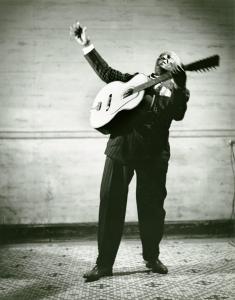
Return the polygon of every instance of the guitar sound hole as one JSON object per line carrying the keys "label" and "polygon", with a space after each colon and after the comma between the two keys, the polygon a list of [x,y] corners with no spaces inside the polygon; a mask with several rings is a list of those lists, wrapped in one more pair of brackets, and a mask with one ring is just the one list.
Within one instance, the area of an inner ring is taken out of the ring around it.
{"label": "guitar sound hole", "polygon": [[110,94],[108,100],[106,111],[108,111],[110,107],[112,99],[112,94]]}

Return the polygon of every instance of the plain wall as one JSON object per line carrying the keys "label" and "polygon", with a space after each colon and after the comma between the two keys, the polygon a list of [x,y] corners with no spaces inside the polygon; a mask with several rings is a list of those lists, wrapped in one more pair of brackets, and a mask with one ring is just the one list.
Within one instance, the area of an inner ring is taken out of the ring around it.
{"label": "plain wall", "polygon": [[[37,224],[93,222],[97,221],[99,201],[99,189],[105,156],[103,154],[107,138],[91,128],[89,124],[89,110],[95,95],[104,84],[96,75],[84,59],[80,46],[69,38],[69,26],[76,20],[87,26],[89,35],[98,50],[111,66],[125,72],[142,72],[149,75],[153,70],[156,57],[165,49],[174,50],[186,63],[218,53],[222,59],[220,67],[210,72],[200,73],[188,73],[188,87],[192,93],[184,121],[172,123],[170,142],[171,146],[171,158],[167,185],[168,193],[165,206],[167,213],[167,220],[201,220],[230,218],[232,206],[233,190],[233,180],[230,159],[229,139],[235,139],[234,58],[234,1],[156,0],[89,1],[43,0],[36,1],[24,0],[0,0],[0,166],[0,224]],[[126,221],[136,221],[135,178],[131,184]]]}

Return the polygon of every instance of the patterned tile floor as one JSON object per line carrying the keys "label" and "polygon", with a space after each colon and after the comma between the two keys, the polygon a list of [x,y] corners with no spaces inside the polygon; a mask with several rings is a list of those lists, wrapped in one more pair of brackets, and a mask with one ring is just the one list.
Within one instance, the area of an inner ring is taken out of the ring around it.
{"label": "patterned tile floor", "polygon": [[152,274],[145,267],[141,255],[141,246],[139,240],[122,240],[114,268],[114,276],[102,278],[98,281],[86,283],[82,277],[85,271],[93,267],[97,252],[95,241],[85,241],[50,243],[15,244],[0,246],[0,300],[12,300],[16,299],[25,300],[53,299],[97,300],[128,299],[165,300],[202,299],[206,300],[235,299],[235,243],[226,239],[189,239],[179,240],[163,240],[161,247],[161,260],[169,267],[169,275]]}

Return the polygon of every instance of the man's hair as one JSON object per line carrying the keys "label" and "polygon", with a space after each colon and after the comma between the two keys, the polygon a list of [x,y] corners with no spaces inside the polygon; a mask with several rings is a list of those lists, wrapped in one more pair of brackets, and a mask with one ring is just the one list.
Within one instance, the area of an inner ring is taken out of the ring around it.
{"label": "man's hair", "polygon": [[175,52],[171,51],[164,51],[159,55],[158,60],[161,56],[165,55],[169,55],[174,61],[177,65],[182,66],[182,64],[181,60],[177,54]]}

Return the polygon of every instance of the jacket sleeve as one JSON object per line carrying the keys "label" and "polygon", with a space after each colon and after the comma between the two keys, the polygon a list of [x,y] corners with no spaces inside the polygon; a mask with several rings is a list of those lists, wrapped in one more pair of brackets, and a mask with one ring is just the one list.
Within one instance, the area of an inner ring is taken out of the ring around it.
{"label": "jacket sleeve", "polygon": [[132,75],[128,73],[123,73],[110,67],[107,63],[100,55],[95,48],[92,51],[88,52],[85,56],[86,59],[91,66],[97,74],[104,82],[109,83],[113,81],[119,81],[126,82],[130,80],[134,75]]}
{"label": "jacket sleeve", "polygon": [[184,117],[185,113],[187,109],[187,103],[189,99],[190,94],[188,89],[184,88],[185,89],[177,89],[173,87],[172,86],[171,92],[171,96],[169,97],[156,95],[157,101],[156,100],[153,107],[153,111],[158,115],[159,114],[167,115],[172,119],[178,121],[182,120]]}
{"label": "jacket sleeve", "polygon": [[190,95],[190,93],[188,89],[176,89],[174,88],[172,93],[170,106],[172,117],[174,120],[179,121],[183,119],[186,111],[187,109],[187,103],[189,99]]}

